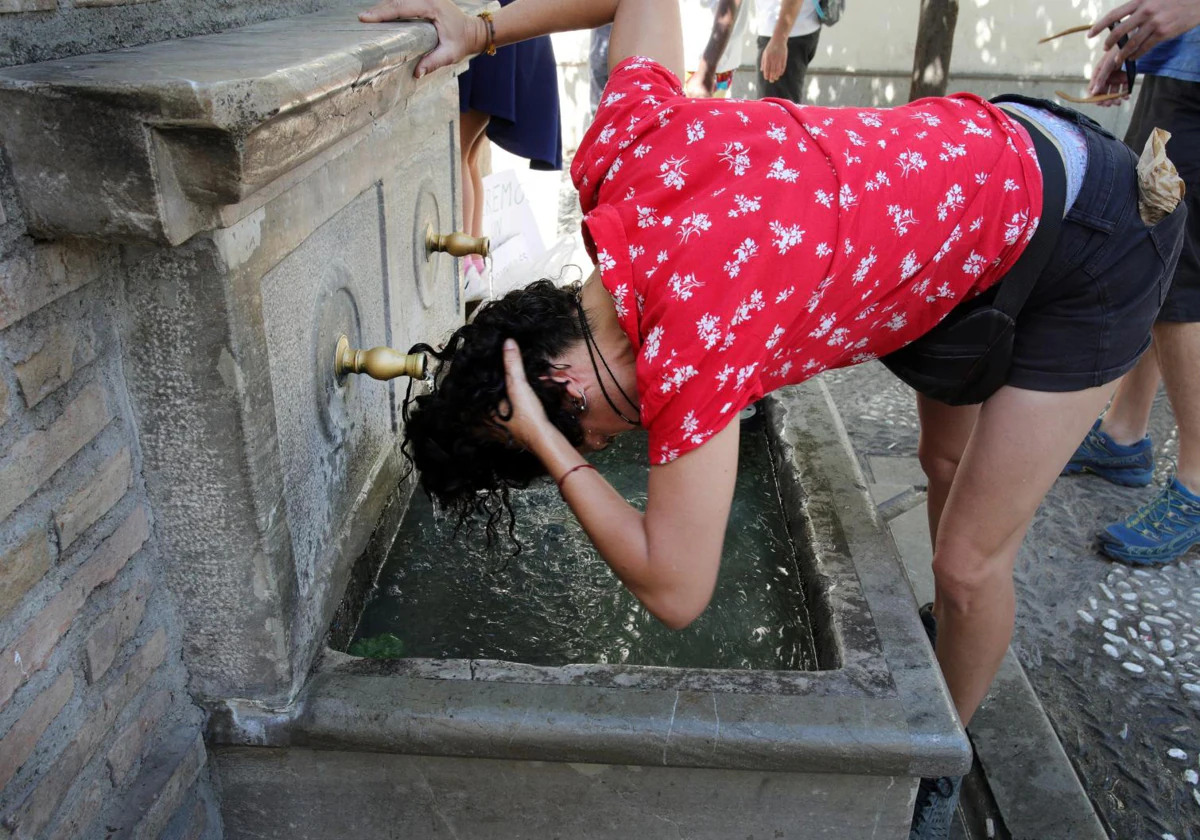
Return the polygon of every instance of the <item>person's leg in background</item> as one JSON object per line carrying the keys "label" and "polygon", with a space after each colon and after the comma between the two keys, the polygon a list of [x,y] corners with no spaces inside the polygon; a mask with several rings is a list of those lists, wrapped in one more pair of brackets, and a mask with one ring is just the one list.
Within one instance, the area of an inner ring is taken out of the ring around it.
{"label": "person's leg in background", "polygon": [[[486,130],[490,115],[474,110],[467,110],[460,115],[460,144],[463,202],[463,220],[466,231],[470,236],[477,237],[482,235],[483,223],[483,193],[482,176],[479,165],[483,144],[486,140]],[[467,257],[468,265],[478,271],[483,269],[482,258]]]}
{"label": "person's leg in background", "polygon": [[816,54],[820,33],[819,29],[809,34],[790,37],[787,42],[788,48],[786,68],[782,76],[773,82],[768,82],[762,72],[763,54],[771,38],[764,36],[758,36],[758,54],[756,62],[759,98],[782,98],[799,104],[803,102],[803,94],[807,68]]}
{"label": "person's leg in background", "polygon": [[1101,537],[1101,550],[1114,558],[1140,564],[1170,563],[1200,541],[1200,83],[1151,75],[1144,78],[1126,142],[1139,154],[1153,126],[1161,127],[1173,133],[1166,150],[1186,184],[1187,233],[1171,287],[1154,330],[1154,349],[1126,376],[1106,414],[1087,435],[1064,472],[1091,472],[1115,483],[1136,486],[1150,484],[1153,474],[1153,452],[1146,432],[1161,373],[1178,428],[1179,449],[1175,475],[1159,495],[1125,519],[1106,528]]}
{"label": "person's leg in background", "polygon": [[609,41],[612,25],[608,24],[591,31],[589,51],[589,68],[591,113],[593,117],[598,109],[603,91],[607,84],[609,73],[608,53],[609,49]]}

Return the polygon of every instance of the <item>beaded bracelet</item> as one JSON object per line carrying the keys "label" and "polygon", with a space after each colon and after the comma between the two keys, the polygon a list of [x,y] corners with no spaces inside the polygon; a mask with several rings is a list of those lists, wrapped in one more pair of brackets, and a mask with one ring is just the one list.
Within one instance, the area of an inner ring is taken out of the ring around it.
{"label": "beaded bracelet", "polygon": [[495,34],[495,29],[491,11],[480,11],[477,16],[484,20],[488,29],[488,40],[484,50],[487,55],[492,56],[496,55]]}
{"label": "beaded bracelet", "polygon": [[561,495],[564,481],[573,473],[582,469],[597,469],[592,465],[586,462],[577,465],[567,470],[556,482]]}

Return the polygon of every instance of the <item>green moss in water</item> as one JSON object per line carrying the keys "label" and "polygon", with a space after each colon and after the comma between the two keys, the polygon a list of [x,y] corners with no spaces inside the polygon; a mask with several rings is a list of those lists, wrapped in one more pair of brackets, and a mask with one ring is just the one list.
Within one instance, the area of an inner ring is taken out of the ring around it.
{"label": "green moss in water", "polygon": [[389,659],[402,658],[404,654],[404,642],[393,634],[387,633],[368,638],[361,638],[353,642],[347,652],[354,656],[377,659]]}

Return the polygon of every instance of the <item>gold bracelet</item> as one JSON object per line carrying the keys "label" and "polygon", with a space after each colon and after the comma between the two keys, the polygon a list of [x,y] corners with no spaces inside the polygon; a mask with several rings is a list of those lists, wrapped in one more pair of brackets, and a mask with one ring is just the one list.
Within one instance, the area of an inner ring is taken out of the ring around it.
{"label": "gold bracelet", "polygon": [[495,29],[491,11],[480,11],[477,16],[484,20],[487,26],[488,32],[488,40],[484,50],[487,55],[492,56],[496,55],[495,34]]}

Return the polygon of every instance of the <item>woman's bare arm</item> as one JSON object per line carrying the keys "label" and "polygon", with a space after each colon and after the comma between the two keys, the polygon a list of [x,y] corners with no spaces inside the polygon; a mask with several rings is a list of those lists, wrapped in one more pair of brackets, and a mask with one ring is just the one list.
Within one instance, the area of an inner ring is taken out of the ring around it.
{"label": "woman's bare arm", "polygon": [[[552,33],[594,28],[610,22],[614,23],[610,40],[610,66],[631,55],[643,55],[658,61],[682,77],[683,67],[683,47],[678,3],[661,0],[517,0],[493,13],[496,46],[502,46]],[[399,20],[422,19],[433,22],[438,31],[439,45],[418,63],[417,76],[482,52],[487,43],[488,31],[483,20],[466,14],[449,0],[385,0],[359,16],[362,21],[375,23]]]}
{"label": "woman's bare arm", "polygon": [[[715,585],[733,493],[738,457],[739,425],[736,419],[697,449],[666,465],[651,467],[647,508],[644,514],[633,507],[595,470],[574,470],[561,484],[563,495],[597,549],[612,570],[657,619],[676,630],[692,622],[707,606]],[[504,350],[507,388],[513,418],[506,424],[516,440],[539,457],[551,476],[558,479],[586,460],[546,418],[538,399],[528,385],[518,349],[512,340]]]}

